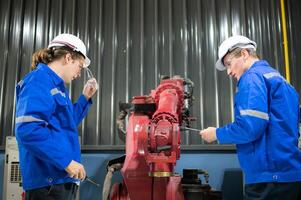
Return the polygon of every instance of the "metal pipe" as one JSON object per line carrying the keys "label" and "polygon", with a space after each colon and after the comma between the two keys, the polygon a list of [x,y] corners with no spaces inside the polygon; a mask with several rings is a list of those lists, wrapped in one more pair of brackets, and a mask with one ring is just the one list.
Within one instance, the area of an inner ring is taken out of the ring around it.
{"label": "metal pipe", "polygon": [[282,25],[283,39],[284,53],[285,65],[286,79],[289,84],[290,82],[290,70],[289,61],[288,44],[287,35],[286,18],[285,7],[284,0],[280,0],[281,10],[281,19]]}

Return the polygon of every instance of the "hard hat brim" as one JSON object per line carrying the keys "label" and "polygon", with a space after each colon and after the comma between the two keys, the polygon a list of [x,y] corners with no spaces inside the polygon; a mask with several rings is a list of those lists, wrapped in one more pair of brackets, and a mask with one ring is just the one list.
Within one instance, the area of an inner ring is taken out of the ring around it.
{"label": "hard hat brim", "polygon": [[85,58],[85,62],[83,67],[85,68],[89,67],[90,63],[91,63],[90,59],[86,56]]}
{"label": "hard hat brim", "polygon": [[223,59],[219,59],[216,63],[215,65],[216,69],[220,71],[224,71],[226,68],[223,63],[222,60]]}

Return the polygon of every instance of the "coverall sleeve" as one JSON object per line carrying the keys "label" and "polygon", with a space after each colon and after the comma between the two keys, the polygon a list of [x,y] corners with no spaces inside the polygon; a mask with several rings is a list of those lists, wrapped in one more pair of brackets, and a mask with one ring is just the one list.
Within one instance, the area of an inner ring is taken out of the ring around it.
{"label": "coverall sleeve", "polygon": [[17,88],[17,93],[16,116],[16,124],[15,129],[16,133],[16,137],[21,146],[27,149],[29,152],[45,162],[50,162],[56,165],[60,169],[65,169],[72,160],[69,153],[60,148],[60,145],[57,145],[57,141],[54,140],[52,136],[52,129],[55,127],[51,127],[48,122],[49,122],[53,113],[55,109],[55,103],[49,89],[45,84],[37,81],[33,82],[24,84],[21,90],[19,85]]}
{"label": "coverall sleeve", "polygon": [[259,75],[254,73],[250,73],[245,75],[242,80],[241,84],[235,98],[235,121],[223,127],[217,129],[216,132],[218,141],[222,144],[226,143],[230,144],[242,144],[249,143],[256,140],[258,138],[263,134],[266,128],[269,119],[268,112],[268,97],[266,85],[264,79]]}
{"label": "coverall sleeve", "polygon": [[73,117],[76,124],[78,126],[86,115],[87,115],[88,110],[92,103],[92,99],[86,100],[86,99],[84,95],[81,95],[78,99],[76,103],[73,104]]}
{"label": "coverall sleeve", "polygon": [[301,106],[299,106],[299,123],[301,123]]}

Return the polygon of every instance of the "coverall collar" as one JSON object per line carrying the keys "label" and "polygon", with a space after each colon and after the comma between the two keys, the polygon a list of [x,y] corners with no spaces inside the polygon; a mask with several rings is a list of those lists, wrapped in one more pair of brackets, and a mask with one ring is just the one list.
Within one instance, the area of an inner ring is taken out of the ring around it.
{"label": "coverall collar", "polygon": [[237,83],[238,86],[240,82],[240,81],[242,78],[244,76],[253,68],[260,66],[270,66],[268,62],[265,60],[257,60],[259,61],[255,61],[251,67],[246,71],[244,72]]}
{"label": "coverall collar", "polygon": [[59,86],[57,85],[61,85],[63,84],[64,86],[64,82],[63,79],[59,77],[56,73],[49,68],[49,66],[43,63],[38,63],[37,68],[37,69],[41,69],[43,71],[47,72],[50,76],[55,84],[55,85]]}

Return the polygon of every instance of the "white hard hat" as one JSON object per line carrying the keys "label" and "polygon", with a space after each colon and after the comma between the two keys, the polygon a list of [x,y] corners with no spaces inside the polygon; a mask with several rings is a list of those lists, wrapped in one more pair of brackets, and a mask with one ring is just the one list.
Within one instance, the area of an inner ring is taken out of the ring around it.
{"label": "white hard hat", "polygon": [[88,67],[90,64],[90,59],[87,57],[86,52],[86,47],[82,40],[75,36],[71,34],[65,34],[65,33],[57,36],[49,43],[48,48],[60,46],[66,46],[70,48],[74,51],[76,51],[82,54],[85,58],[84,68]]}
{"label": "white hard hat", "polygon": [[239,47],[240,48],[252,48],[256,50],[257,46],[257,45],[255,42],[244,36],[239,35],[235,35],[235,36],[230,37],[222,42],[220,46],[219,47],[218,54],[218,58],[219,58],[215,65],[216,69],[220,70],[221,71],[225,70],[226,68],[224,65],[223,60],[224,56],[229,52]]}

